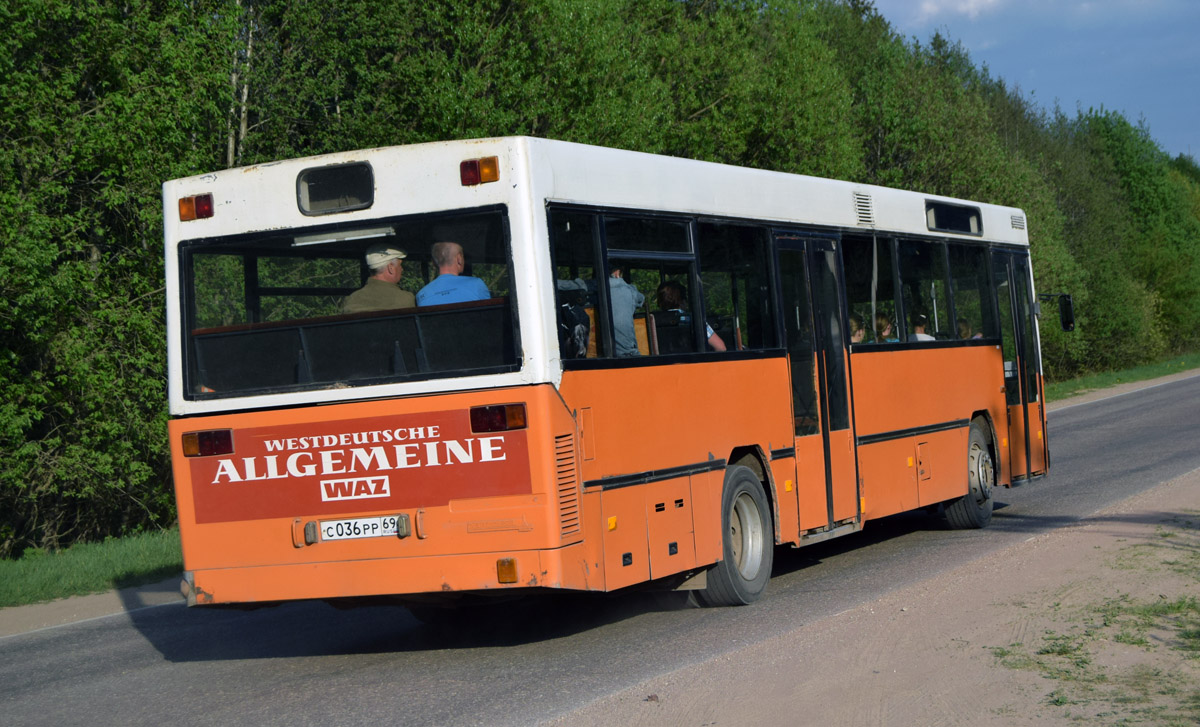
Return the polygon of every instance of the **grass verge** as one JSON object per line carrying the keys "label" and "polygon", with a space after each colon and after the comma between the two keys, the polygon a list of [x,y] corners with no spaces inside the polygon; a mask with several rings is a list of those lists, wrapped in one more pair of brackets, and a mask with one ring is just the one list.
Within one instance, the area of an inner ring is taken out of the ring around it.
{"label": "grass verge", "polygon": [[1148,380],[1195,369],[1200,368],[1200,352],[1174,356],[1152,364],[1148,364],[1124,371],[1099,373],[1059,382],[1047,382],[1045,386],[1046,401],[1053,401],[1126,383]]}
{"label": "grass verge", "polygon": [[19,560],[0,560],[0,607],[23,605],[158,581],[181,572],[182,566],[180,539],[178,529],[172,529],[120,538],[112,538],[100,543],[79,544],[53,554],[29,549]]}
{"label": "grass verge", "polygon": [[[1046,683],[1041,715],[1058,723],[1062,719],[1097,726],[1152,725],[1156,727],[1192,727],[1200,723],[1200,598],[1193,594],[1200,583],[1200,512],[1184,510],[1168,524],[1158,527],[1155,540],[1123,546],[1103,567],[1117,571],[1159,574],[1151,579],[1155,586],[1148,590],[1143,582],[1130,593],[1118,593],[1101,601],[1061,608],[1055,602],[1050,627],[1029,643],[1015,643],[988,648],[1000,667],[1038,674]],[[1105,578],[1095,573],[1088,578]]]}

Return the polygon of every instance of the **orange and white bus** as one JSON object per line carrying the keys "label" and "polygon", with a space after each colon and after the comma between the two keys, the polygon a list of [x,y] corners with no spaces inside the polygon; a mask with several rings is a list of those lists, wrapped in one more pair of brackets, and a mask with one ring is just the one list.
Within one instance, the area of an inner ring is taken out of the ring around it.
{"label": "orange and white bus", "polygon": [[[185,566],[184,592],[191,606],[379,596],[410,598],[548,588],[607,592],[643,583],[693,590],[708,605],[752,603],[767,588],[775,545],[801,546],[862,529],[867,521],[908,510],[942,506],[953,527],[981,527],[991,516],[994,489],[1044,474],[1048,465],[1038,334],[1025,216],[1022,210],[872,186],[533,138],[513,137],[372,149],[221,171],[164,183],[171,451]],[[347,308],[345,299],[365,286],[401,307]],[[434,281],[472,296],[429,298],[419,293]],[[432,248],[451,241],[452,265],[440,274]]]}

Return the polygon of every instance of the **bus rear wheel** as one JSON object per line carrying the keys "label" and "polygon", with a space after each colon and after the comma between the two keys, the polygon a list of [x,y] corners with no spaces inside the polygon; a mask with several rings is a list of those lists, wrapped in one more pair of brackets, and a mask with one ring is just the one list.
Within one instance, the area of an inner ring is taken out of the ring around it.
{"label": "bus rear wheel", "polygon": [[761,483],[751,470],[742,466],[734,466],[727,469],[724,480],[722,499],[722,527],[723,559],[707,571],[707,587],[697,593],[698,601],[707,606],[731,606],[748,604],[757,600],[765,590],[771,574],[774,548],[773,522],[766,496]]}
{"label": "bus rear wheel", "polygon": [[995,467],[990,444],[989,428],[983,417],[977,417],[971,422],[968,443],[968,491],[966,495],[948,504],[944,510],[950,526],[955,529],[982,528],[989,523],[993,510],[993,495],[996,479]]}

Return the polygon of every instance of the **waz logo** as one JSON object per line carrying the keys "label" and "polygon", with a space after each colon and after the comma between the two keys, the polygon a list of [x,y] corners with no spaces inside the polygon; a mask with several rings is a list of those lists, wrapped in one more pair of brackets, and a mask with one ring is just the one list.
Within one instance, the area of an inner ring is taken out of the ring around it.
{"label": "waz logo", "polygon": [[360,499],[379,498],[390,496],[389,478],[385,476],[327,480],[320,481],[322,502]]}

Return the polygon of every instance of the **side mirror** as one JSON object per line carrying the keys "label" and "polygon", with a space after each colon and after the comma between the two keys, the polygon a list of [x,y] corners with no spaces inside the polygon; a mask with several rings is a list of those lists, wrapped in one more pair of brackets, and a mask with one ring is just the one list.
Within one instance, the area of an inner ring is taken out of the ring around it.
{"label": "side mirror", "polygon": [[1073,300],[1070,294],[1059,294],[1059,314],[1061,326],[1064,332],[1070,332],[1074,330],[1075,326],[1075,316],[1073,306]]}

